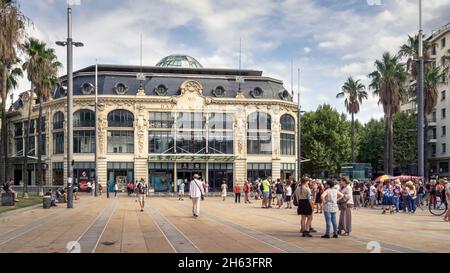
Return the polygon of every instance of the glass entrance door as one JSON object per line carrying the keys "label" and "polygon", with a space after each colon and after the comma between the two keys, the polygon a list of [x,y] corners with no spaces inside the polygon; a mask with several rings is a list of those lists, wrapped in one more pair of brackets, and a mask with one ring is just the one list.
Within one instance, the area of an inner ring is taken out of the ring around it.
{"label": "glass entrance door", "polygon": [[177,177],[178,179],[182,179],[184,181],[185,179],[189,182],[194,179],[193,178],[194,174],[199,174],[197,175],[201,176],[199,177],[204,179],[203,173],[205,173],[202,171],[182,171],[184,172],[179,172],[177,173]]}

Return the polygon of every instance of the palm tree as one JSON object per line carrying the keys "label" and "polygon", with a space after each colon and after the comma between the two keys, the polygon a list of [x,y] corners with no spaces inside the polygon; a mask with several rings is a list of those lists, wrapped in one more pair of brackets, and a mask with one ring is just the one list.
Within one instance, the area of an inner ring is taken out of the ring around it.
{"label": "palm tree", "polygon": [[[408,35],[408,39],[407,43],[403,44],[400,48],[398,55],[400,58],[404,58],[404,57],[408,58],[407,63],[407,71],[411,73],[411,74],[415,79],[417,76],[417,70],[416,61],[418,58],[418,51],[419,43],[418,34],[413,37]],[[425,59],[429,59],[429,49],[431,48],[431,44],[429,41],[425,40],[423,42],[423,55]]]}
{"label": "palm tree", "polygon": [[42,103],[48,100],[51,91],[58,81],[57,74],[59,68],[63,65],[58,62],[55,53],[54,49],[50,48],[45,48],[47,46],[43,42],[44,49],[43,56],[42,55],[43,60],[41,77],[38,90],[37,97],[39,104],[39,113],[37,121],[38,135],[37,147],[38,169],[38,184],[39,188],[38,190],[39,194],[43,194],[42,189],[43,181],[42,164],[42,132],[41,128],[42,114],[43,110],[42,107]]}
{"label": "palm tree", "polygon": [[[25,24],[28,20],[20,11],[15,0],[0,0],[0,69],[1,91],[1,99],[3,103],[1,109],[2,117],[6,116],[6,100],[8,96],[9,89],[8,88],[8,80],[11,68],[17,62],[17,49],[20,48],[20,41],[25,35]],[[7,129],[6,118],[3,118],[1,129],[2,133],[0,154],[5,155],[0,160],[3,165],[0,172],[0,180],[6,180],[7,166],[8,162],[7,157]]]}
{"label": "palm tree", "polygon": [[339,98],[345,97],[345,105],[347,112],[351,114],[352,122],[351,136],[352,140],[352,162],[355,162],[354,150],[355,146],[354,135],[355,126],[354,115],[360,112],[360,105],[364,99],[367,99],[368,95],[366,91],[366,87],[358,80],[355,81],[352,77],[349,77],[345,83],[342,88],[342,92],[338,93],[336,97]]}
{"label": "palm tree", "polygon": [[372,80],[369,88],[373,90],[373,93],[379,97],[379,104],[382,104],[384,110],[385,120],[384,170],[385,174],[393,174],[393,163],[394,158],[393,151],[393,116],[400,111],[401,102],[405,100],[406,90],[406,85],[408,78],[408,74],[405,69],[405,65],[399,62],[399,56],[392,56],[389,52],[385,52],[383,55],[381,60],[375,60],[375,67],[377,69],[368,75]]}
{"label": "palm tree", "polygon": [[[34,92],[38,93],[41,86],[42,77],[44,68],[44,64],[45,44],[34,38],[30,38],[23,46],[27,55],[27,59],[23,65],[23,70],[27,71],[28,79],[31,83],[31,87],[29,97],[29,103],[27,129],[26,127],[25,138],[26,140],[24,149],[25,153],[25,157],[23,170],[24,184],[23,182],[24,190],[23,188],[24,197],[28,196],[28,191],[27,186],[29,178],[28,175],[27,167],[29,152],[29,132],[31,128],[31,123],[32,107],[34,96]],[[40,128],[37,129],[40,131]]]}

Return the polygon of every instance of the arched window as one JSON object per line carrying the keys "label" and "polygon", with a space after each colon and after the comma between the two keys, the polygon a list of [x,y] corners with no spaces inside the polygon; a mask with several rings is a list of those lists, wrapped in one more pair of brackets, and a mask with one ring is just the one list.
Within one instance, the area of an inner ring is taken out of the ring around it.
{"label": "arched window", "polygon": [[271,117],[269,114],[262,112],[257,112],[250,114],[247,118],[248,127],[247,138],[247,154],[272,154],[272,146],[271,123]]}
{"label": "arched window", "polygon": [[53,117],[53,128],[54,130],[61,129],[63,128],[64,122],[64,115],[63,113],[59,111],[60,112],[55,113]]}
{"label": "arched window", "polygon": [[95,127],[95,112],[91,110],[85,109],[81,109],[83,110],[79,110],[74,113],[74,127]]}
{"label": "arched window", "polygon": [[134,116],[130,111],[119,109],[121,110],[117,110],[111,111],[108,115],[108,127],[133,127],[134,117]]}
{"label": "arched window", "polygon": [[112,111],[108,115],[108,127],[119,128],[132,128],[129,130],[109,130],[107,139],[108,143],[108,153],[134,153],[134,132],[132,129],[133,128],[134,116],[130,111],[121,109]]}
{"label": "arched window", "polygon": [[290,115],[286,114],[281,117],[280,121],[281,125],[280,144],[281,154],[284,155],[295,155],[295,122],[294,118]]}
{"label": "arched window", "polygon": [[290,115],[288,114],[286,114],[282,116],[280,121],[281,125],[281,130],[286,131],[295,131],[295,122],[294,118]]}

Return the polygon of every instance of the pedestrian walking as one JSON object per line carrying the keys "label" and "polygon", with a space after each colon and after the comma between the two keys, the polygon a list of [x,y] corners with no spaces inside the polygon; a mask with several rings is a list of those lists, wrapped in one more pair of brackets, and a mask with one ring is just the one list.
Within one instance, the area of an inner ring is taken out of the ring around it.
{"label": "pedestrian walking", "polygon": [[316,214],[322,214],[323,212],[323,204],[322,195],[324,192],[324,187],[321,181],[319,180],[317,180],[317,190],[316,194],[315,201]]}
{"label": "pedestrian walking", "polygon": [[361,192],[359,181],[355,179],[354,181],[353,179],[353,186],[352,184],[353,191],[354,209],[356,209],[360,208],[360,198]]}
{"label": "pedestrian walking", "polygon": [[416,209],[416,203],[417,193],[414,185],[412,181],[408,181],[405,185],[406,186],[407,198],[407,203],[408,213],[415,213]]}
{"label": "pedestrian walking", "polygon": [[203,197],[205,193],[200,180],[197,178],[199,178],[198,174],[195,174],[193,178],[194,178],[190,183],[189,193],[192,201],[192,209],[193,217],[197,218],[200,214],[200,202]]}
{"label": "pedestrian walking", "polygon": [[394,206],[394,191],[391,180],[388,179],[384,181],[384,186],[382,190],[383,197],[382,204],[382,210],[383,208],[382,214],[386,214],[386,211],[389,210],[390,214],[393,214],[394,212],[393,208]]}
{"label": "pedestrian walking", "polygon": [[280,179],[277,179],[277,183],[275,185],[276,196],[278,208],[280,210],[283,205],[283,198],[284,188],[283,184],[282,184]]}
{"label": "pedestrian walking", "polygon": [[178,192],[179,200],[183,201],[185,188],[185,183],[181,180],[178,186]]}
{"label": "pedestrian walking", "polygon": [[[447,204],[449,204],[450,200],[450,183],[447,181],[445,181],[445,199]],[[444,217],[444,221],[450,222],[450,209],[449,209]]]}
{"label": "pedestrian walking", "polygon": [[240,185],[237,181],[234,187],[235,201],[235,203],[240,203],[241,189]]}
{"label": "pedestrian walking", "polygon": [[369,189],[369,190],[370,208],[373,209],[377,202],[377,189],[375,185],[375,182],[372,181],[370,186]]}
{"label": "pedestrian walking", "polygon": [[393,199],[395,210],[398,213],[400,209],[401,190],[401,182],[398,180],[396,180],[394,185],[393,192]]}
{"label": "pedestrian walking", "polygon": [[343,177],[341,184],[341,188],[342,188],[341,192],[344,196],[339,202],[339,208],[340,212],[338,232],[339,236],[344,230],[344,236],[349,236],[352,230],[352,209],[354,205],[353,198],[352,189],[350,183],[349,177]]}
{"label": "pedestrian walking", "polygon": [[[141,210],[140,208],[141,213],[142,212],[144,211],[145,203],[145,195],[146,197],[145,190],[145,182],[143,178],[140,179],[142,180],[138,182],[136,186],[137,194],[138,194],[138,198]],[[134,191],[134,188],[133,189]]]}
{"label": "pedestrian walking", "polygon": [[248,180],[246,180],[244,184],[243,191],[244,189],[245,200],[246,205],[248,203],[250,204],[251,203],[249,197],[252,187]]}
{"label": "pedestrian walking", "polygon": [[331,180],[327,180],[327,190],[325,190],[321,197],[324,203],[323,208],[326,225],[326,231],[322,238],[330,238],[330,229],[331,223],[333,226],[333,238],[338,238],[338,229],[336,219],[336,215],[339,210],[337,202],[345,196],[335,188],[335,183]]}
{"label": "pedestrian walking", "polygon": [[312,193],[309,187],[309,178],[302,178],[300,185],[296,189],[294,194],[297,201],[298,199],[298,207],[297,212],[301,217],[300,222],[301,228],[300,233],[302,233],[302,237],[312,237],[310,230],[312,222],[313,206],[314,204],[312,200]]}
{"label": "pedestrian walking", "polygon": [[292,182],[288,181],[286,187],[285,186],[286,203],[286,209],[292,209],[291,198],[292,194],[292,190],[291,183]]}
{"label": "pedestrian walking", "polygon": [[117,182],[114,184],[114,188],[115,198],[117,198],[118,187],[118,183]]}
{"label": "pedestrian walking", "polygon": [[227,192],[227,185],[225,180],[224,180],[221,186],[221,196],[223,199],[224,202],[226,200]]}
{"label": "pedestrian walking", "polygon": [[262,208],[270,208],[270,194],[271,190],[270,188],[270,184],[266,176],[263,180],[262,180],[260,189],[262,193]]}

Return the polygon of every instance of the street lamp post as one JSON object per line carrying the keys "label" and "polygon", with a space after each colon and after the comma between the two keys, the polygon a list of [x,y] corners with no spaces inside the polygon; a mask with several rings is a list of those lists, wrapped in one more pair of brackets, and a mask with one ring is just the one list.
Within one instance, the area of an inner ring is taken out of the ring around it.
{"label": "street lamp post", "polygon": [[301,180],[302,176],[301,167],[301,161],[302,163],[301,156],[301,113],[300,94],[300,69],[298,69],[298,104],[297,123],[298,128],[297,139],[297,158],[298,164],[297,177],[297,181]]}
{"label": "street lamp post", "polygon": [[73,99],[73,46],[78,47],[84,47],[83,43],[79,42],[73,42],[72,37],[72,10],[69,6],[67,10],[68,34],[67,41],[58,41],[55,43],[59,46],[67,46],[67,81],[68,85],[67,96],[67,179],[67,208],[73,208],[73,188],[72,190],[73,182],[73,125],[72,127],[73,111],[72,107]]}
{"label": "street lamp post", "polygon": [[419,43],[418,50],[418,71],[417,88],[418,110],[418,176],[424,177],[424,68],[423,45],[423,40],[422,17],[422,2],[423,1],[419,0],[419,32],[418,39]]}

